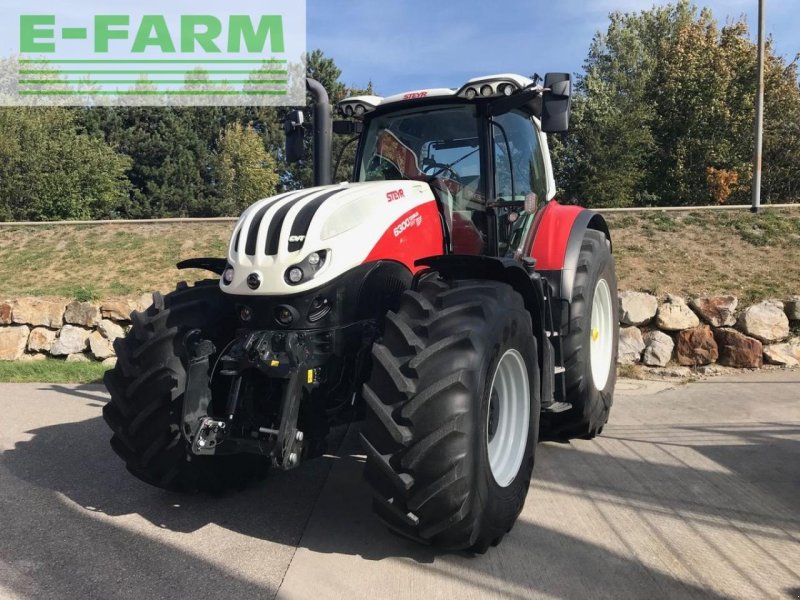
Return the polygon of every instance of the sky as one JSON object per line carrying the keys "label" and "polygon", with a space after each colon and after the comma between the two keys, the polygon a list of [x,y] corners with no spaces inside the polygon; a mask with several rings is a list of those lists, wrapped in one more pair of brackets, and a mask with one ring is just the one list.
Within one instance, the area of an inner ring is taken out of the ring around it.
{"label": "sky", "polygon": [[[663,2],[635,0],[470,0],[447,2],[429,0],[307,0],[307,47],[311,50],[319,48],[343,70],[342,80],[348,85],[361,88],[371,80],[380,96],[432,87],[459,87],[469,78],[496,73],[511,72],[523,75],[553,71],[579,72],[594,33],[607,28],[609,13],[615,10],[626,12],[645,10]],[[800,0],[766,0],[766,31],[773,36],[776,51],[791,61],[800,50]],[[745,14],[755,40],[759,0],[705,0],[696,4],[710,7],[720,24]]]}

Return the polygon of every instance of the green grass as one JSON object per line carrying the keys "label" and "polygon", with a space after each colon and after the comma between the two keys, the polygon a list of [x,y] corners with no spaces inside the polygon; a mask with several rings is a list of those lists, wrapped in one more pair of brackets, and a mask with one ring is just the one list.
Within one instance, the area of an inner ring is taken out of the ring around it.
{"label": "green grass", "polygon": [[102,383],[102,378],[107,368],[100,363],[94,362],[69,362],[50,358],[43,361],[18,361],[12,362],[0,361],[0,382],[5,383]]}
{"label": "green grass", "polygon": [[740,305],[768,298],[783,298],[788,295],[800,293],[800,206],[787,209],[766,209],[756,216],[745,210],[725,211],[687,211],[647,213],[606,213],[613,240],[620,288],[646,291],[659,295],[667,292],[686,296],[731,293],[739,297]]}
{"label": "green grass", "polygon": [[[756,216],[745,210],[636,213],[606,213],[614,245],[620,288],[683,295],[734,293],[742,303],[800,293],[800,203],[793,209],[766,209]],[[224,257],[234,223],[155,223],[149,224],[29,226],[0,227],[0,301],[23,296],[51,296],[92,301],[122,297],[134,297],[153,291],[170,292],[180,280],[192,281],[214,276],[198,270],[177,271],[174,263],[190,257]]]}
{"label": "green grass", "polygon": [[640,216],[640,223],[641,227],[644,231],[673,232],[678,230],[679,226],[674,215],[666,212],[656,212],[654,213],[642,213]]}
{"label": "green grass", "polygon": [[156,223],[136,225],[101,225],[0,227],[0,300],[24,296],[50,296],[91,301],[116,297],[130,297],[156,290],[164,292],[174,289],[175,283],[182,280],[192,281],[213,275],[199,271],[177,271],[174,263],[187,258],[204,256],[225,257],[233,223],[181,224]]}

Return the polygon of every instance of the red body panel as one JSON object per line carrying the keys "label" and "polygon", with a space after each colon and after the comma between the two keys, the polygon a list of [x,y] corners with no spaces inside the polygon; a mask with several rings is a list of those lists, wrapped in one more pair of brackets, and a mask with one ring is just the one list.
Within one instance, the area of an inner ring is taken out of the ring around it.
{"label": "red body panel", "polygon": [[563,269],[566,251],[573,225],[579,213],[586,209],[571,205],[567,206],[561,205],[554,201],[550,201],[542,210],[531,230],[533,241],[531,248],[531,256],[536,259],[536,271],[551,271]]}
{"label": "red body panel", "polygon": [[436,202],[432,200],[407,212],[386,231],[367,257],[364,263],[385,259],[393,260],[402,263],[413,273],[423,268],[414,266],[415,261],[421,258],[443,254],[444,242],[440,217]]}

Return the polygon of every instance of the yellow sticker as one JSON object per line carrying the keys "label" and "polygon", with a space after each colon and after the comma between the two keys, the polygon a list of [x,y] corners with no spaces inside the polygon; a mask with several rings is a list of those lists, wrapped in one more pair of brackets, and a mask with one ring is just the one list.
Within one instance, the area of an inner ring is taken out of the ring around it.
{"label": "yellow sticker", "polygon": [[307,373],[307,383],[311,384],[314,380],[314,371],[311,369],[309,369]]}
{"label": "yellow sticker", "polygon": [[270,364],[271,367],[276,367],[280,366],[280,362],[277,360],[272,360]]}
{"label": "yellow sticker", "polygon": [[594,342],[598,341],[600,334],[599,329],[593,329],[592,332],[592,341]]}

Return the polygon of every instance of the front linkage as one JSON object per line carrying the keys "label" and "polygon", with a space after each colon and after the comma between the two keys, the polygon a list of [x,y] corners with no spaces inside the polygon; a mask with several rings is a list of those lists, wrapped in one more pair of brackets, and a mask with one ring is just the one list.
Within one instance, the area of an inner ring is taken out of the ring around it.
{"label": "front linkage", "polygon": [[[223,419],[209,415],[212,404],[212,382],[217,364],[210,368],[216,349],[211,341],[201,338],[199,329],[189,332],[183,341],[189,357],[183,417],[183,434],[195,455],[231,454],[245,452],[269,456],[274,467],[288,469],[298,466],[303,449],[304,432],[297,428],[301,402],[315,389],[326,382],[328,360],[342,347],[355,340],[359,342],[361,356],[372,345],[375,333],[374,323],[367,321],[336,329],[317,331],[240,331],[218,359],[220,376],[231,378]],[[281,383],[278,429],[239,417],[243,378],[253,369]]]}

